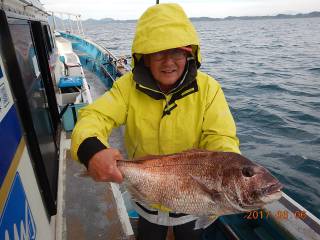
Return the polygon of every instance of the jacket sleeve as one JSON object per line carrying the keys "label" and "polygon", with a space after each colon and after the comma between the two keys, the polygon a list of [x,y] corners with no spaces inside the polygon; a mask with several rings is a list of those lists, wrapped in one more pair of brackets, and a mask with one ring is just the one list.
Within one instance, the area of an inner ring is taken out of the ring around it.
{"label": "jacket sleeve", "polygon": [[220,85],[214,80],[210,79],[211,84],[208,85],[206,101],[206,105],[203,122],[202,129],[202,133],[200,143],[200,147],[205,149],[217,151],[232,152],[240,153],[239,145],[239,141],[236,135],[236,128],[235,123],[226,100],[223,92]]}
{"label": "jacket sleeve", "polygon": [[[113,128],[125,124],[126,121],[128,101],[128,81],[124,82],[126,77],[122,77],[116,81],[111,89],[91,104],[81,109],[80,108],[78,120],[72,133],[71,142],[71,157],[76,160],[80,161],[87,166],[89,159],[97,152],[105,148],[109,147],[108,138]],[[82,157],[78,156],[80,152]]]}

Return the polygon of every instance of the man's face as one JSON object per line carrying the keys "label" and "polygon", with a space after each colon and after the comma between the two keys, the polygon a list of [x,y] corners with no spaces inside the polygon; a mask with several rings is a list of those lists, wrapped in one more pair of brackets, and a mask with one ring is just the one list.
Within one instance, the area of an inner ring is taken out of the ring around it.
{"label": "man's face", "polygon": [[149,67],[152,74],[154,78],[159,84],[161,89],[165,91],[169,90],[183,74],[186,63],[187,54],[184,50],[176,48],[177,49],[171,49],[150,54],[146,55],[144,59],[147,67]]}

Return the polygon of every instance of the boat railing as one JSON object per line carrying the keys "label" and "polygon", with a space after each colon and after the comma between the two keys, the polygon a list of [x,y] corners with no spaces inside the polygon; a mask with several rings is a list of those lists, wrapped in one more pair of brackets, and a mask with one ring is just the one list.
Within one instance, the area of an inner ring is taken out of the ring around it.
{"label": "boat railing", "polygon": [[[85,34],[80,14],[76,14],[64,12],[50,11],[51,17],[51,25],[54,32],[58,32],[63,36],[61,37],[66,37],[73,42],[74,49],[84,52],[88,56],[79,56],[81,60],[85,60],[85,65],[89,64],[92,68],[92,70],[97,67],[96,71],[100,72],[104,79],[111,79],[111,84],[106,82],[102,79],[106,86],[110,87],[115,80],[126,72],[131,70],[127,60],[131,57],[123,56],[117,57],[112,53],[105,47],[95,42],[96,41],[85,35]],[[81,44],[76,47],[77,43],[83,43]]]}
{"label": "boat railing", "polygon": [[84,37],[85,35],[80,14],[68,13],[67,12],[49,11],[50,15],[51,13],[53,30],[56,31],[62,31],[77,35]]}

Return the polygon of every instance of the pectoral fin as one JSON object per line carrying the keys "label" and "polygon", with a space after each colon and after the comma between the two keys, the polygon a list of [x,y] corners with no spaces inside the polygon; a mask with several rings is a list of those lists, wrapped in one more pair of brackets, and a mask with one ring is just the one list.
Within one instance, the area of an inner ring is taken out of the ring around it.
{"label": "pectoral fin", "polygon": [[194,230],[200,229],[204,229],[211,225],[213,222],[217,220],[219,216],[215,215],[211,215],[213,216],[204,216],[197,219],[195,223],[195,226]]}
{"label": "pectoral fin", "polygon": [[200,179],[199,177],[195,176],[194,176],[190,174],[191,177],[199,184],[203,191],[204,191],[209,194],[212,199],[214,202],[220,200],[223,195],[218,191],[214,189],[210,189],[206,186],[205,182]]}

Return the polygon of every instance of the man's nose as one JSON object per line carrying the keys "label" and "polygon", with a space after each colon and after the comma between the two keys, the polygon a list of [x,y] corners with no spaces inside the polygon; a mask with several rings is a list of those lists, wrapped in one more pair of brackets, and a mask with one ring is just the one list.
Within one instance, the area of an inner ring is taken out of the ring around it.
{"label": "man's nose", "polygon": [[162,62],[164,64],[170,64],[174,63],[174,59],[171,54],[165,54],[163,59]]}

